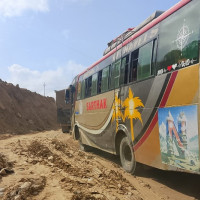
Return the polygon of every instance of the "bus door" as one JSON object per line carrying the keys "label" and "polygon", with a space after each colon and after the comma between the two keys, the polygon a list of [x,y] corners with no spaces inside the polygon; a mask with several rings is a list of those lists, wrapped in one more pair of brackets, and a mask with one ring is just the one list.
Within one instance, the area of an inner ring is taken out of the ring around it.
{"label": "bus door", "polygon": [[128,74],[129,68],[129,55],[122,57],[120,65],[120,70],[119,87],[118,96],[120,97],[118,97],[120,100],[120,109],[122,113],[123,116],[124,110],[126,108],[122,107],[124,106],[122,105],[125,99],[126,98],[125,93],[128,93],[125,90],[125,85],[129,84],[128,83],[128,76],[129,72]]}
{"label": "bus door", "polygon": [[120,88],[120,79],[121,63],[121,59],[118,59],[117,61],[112,64],[111,71],[111,88],[113,88],[114,94],[113,113],[113,119],[115,119],[116,123],[116,132],[118,129],[119,124],[122,120],[121,109],[122,106],[121,104],[121,100],[120,93],[121,95]]}

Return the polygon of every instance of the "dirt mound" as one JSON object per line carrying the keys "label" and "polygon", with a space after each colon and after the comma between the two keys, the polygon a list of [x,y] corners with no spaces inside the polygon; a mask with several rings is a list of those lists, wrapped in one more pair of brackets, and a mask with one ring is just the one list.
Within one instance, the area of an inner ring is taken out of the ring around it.
{"label": "dirt mound", "polygon": [[74,169],[71,169],[71,165],[65,161],[59,156],[55,154],[46,146],[37,141],[33,141],[28,147],[28,154],[31,155],[36,156],[34,157],[42,158],[42,162],[45,164],[50,164],[52,167],[52,165],[58,168],[68,172]]}
{"label": "dirt mound", "polygon": [[93,196],[87,195],[83,193],[77,193],[79,194],[74,194],[72,198],[72,200],[106,200],[106,198],[96,198]]}
{"label": "dirt mound", "polygon": [[13,163],[8,161],[6,157],[2,154],[0,152],[0,179],[3,177],[1,176],[5,176],[14,172],[12,169],[13,167]]}
{"label": "dirt mound", "polygon": [[13,163],[7,161],[6,157],[2,154],[0,152],[0,169],[5,168],[12,168],[13,167]]}
{"label": "dirt mound", "polygon": [[55,100],[50,97],[44,97],[38,94],[25,89],[20,88],[19,85],[15,86],[12,84],[7,83],[0,80],[0,133],[15,134],[19,134],[37,131],[49,130],[58,128],[56,120],[56,109]]}
{"label": "dirt mound", "polygon": [[62,152],[69,158],[75,157],[73,155],[73,151],[69,150],[71,148],[69,147],[68,146],[68,145],[56,139],[53,139],[52,142],[53,146],[54,144],[55,149]]}
{"label": "dirt mound", "polygon": [[30,178],[24,179],[24,178],[19,181],[19,184],[9,188],[6,193],[3,199],[4,200],[14,200],[12,199],[19,200],[24,200],[28,198],[29,197],[38,195],[44,188],[46,184],[46,179],[45,177],[41,177],[39,178]]}

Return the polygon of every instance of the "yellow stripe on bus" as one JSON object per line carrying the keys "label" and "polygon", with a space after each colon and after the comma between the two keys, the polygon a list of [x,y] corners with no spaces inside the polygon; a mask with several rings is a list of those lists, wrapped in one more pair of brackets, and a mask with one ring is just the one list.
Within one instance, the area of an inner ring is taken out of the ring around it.
{"label": "yellow stripe on bus", "polygon": [[199,64],[196,65],[179,70],[179,71],[172,89],[166,104],[166,107],[175,106],[187,105],[192,104],[197,104],[198,102],[198,95],[199,75]]}

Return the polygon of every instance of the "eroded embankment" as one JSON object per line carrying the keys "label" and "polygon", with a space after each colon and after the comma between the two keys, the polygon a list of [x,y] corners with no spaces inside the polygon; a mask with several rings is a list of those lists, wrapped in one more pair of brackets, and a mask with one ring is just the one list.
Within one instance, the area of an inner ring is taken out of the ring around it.
{"label": "eroded embankment", "polygon": [[25,89],[20,88],[19,86],[15,86],[12,84],[7,83],[0,80],[0,134],[4,133],[11,134],[18,134],[27,133],[35,131],[39,131],[57,129],[58,126],[56,120],[56,109],[55,100],[50,97],[45,97],[38,94]]}

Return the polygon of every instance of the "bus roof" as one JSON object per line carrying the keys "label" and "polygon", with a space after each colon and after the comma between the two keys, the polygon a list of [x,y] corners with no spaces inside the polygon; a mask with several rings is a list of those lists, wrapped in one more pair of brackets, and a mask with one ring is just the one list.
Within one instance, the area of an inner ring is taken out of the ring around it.
{"label": "bus roof", "polygon": [[128,29],[116,38],[110,42],[109,41],[108,46],[105,50],[103,56],[110,52],[113,49],[121,43],[128,39],[130,37],[137,32],[146,25],[165,12],[163,11],[156,11],[139,25],[138,26],[134,28],[130,28]]}
{"label": "bus roof", "polygon": [[152,21],[148,23],[136,32],[130,37],[125,41],[117,46],[117,47],[113,49],[96,62],[89,67],[84,71],[78,75],[78,80],[79,78],[79,77],[94,67],[107,58],[113,54],[118,50],[129,43],[133,40],[135,39],[144,33],[157,24],[162,21],[169,16],[193,0],[182,0],[176,4],[168,10],[164,12],[159,16]]}

